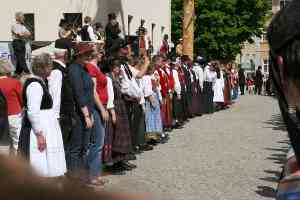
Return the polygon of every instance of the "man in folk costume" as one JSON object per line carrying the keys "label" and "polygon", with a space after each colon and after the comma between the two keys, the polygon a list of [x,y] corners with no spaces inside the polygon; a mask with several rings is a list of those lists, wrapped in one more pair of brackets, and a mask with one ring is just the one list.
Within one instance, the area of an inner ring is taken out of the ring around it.
{"label": "man in folk costume", "polygon": [[203,58],[200,56],[198,56],[196,62],[193,67],[193,71],[195,72],[197,84],[198,84],[197,89],[198,87],[198,98],[199,110],[199,114],[202,114],[203,112],[203,88],[204,76],[204,72],[202,66],[205,62],[204,58]]}
{"label": "man in folk costume", "polygon": [[85,23],[81,31],[81,37],[82,41],[90,41],[95,42],[97,41],[97,37],[95,33],[94,29],[91,24],[92,22],[92,18],[88,16],[87,15],[84,19],[84,23]]}
{"label": "man in folk costume", "polygon": [[186,112],[188,117],[192,117],[192,113],[190,105],[192,104],[192,77],[190,71],[191,60],[190,60],[189,56],[185,55],[181,57],[182,67],[183,72],[184,74],[186,86],[186,98],[184,102],[185,104]]}
{"label": "man in folk costume", "polygon": [[53,108],[56,117],[59,121],[61,126],[63,139],[65,149],[67,155],[69,149],[67,148],[73,127],[73,121],[75,113],[75,105],[73,97],[72,87],[71,87],[68,75],[68,67],[67,67],[69,60],[68,50],[71,45],[65,41],[58,40],[54,43],[56,48],[54,51],[55,58],[53,61],[53,68],[48,80],[49,93],[50,93],[53,99]]}
{"label": "man in folk costume", "polygon": [[185,76],[182,64],[180,60],[177,63],[177,68],[178,76],[181,88],[181,92],[180,95],[177,94],[178,97],[177,97],[179,104],[179,121],[183,124],[188,118],[189,117],[187,111],[187,99],[186,94],[187,82],[185,78]]}
{"label": "man in folk costume", "polygon": [[201,91],[201,89],[199,89],[199,81],[195,72],[193,69],[194,65],[193,63],[190,63],[189,68],[190,73],[191,77],[192,87],[192,100],[191,109],[191,114],[194,116],[199,116],[201,115],[200,110],[199,94]]}
{"label": "man in folk costume", "polygon": [[178,63],[175,61],[174,61],[170,64],[172,72],[174,81],[174,87],[173,104],[173,117],[175,124],[175,128],[179,128],[182,126],[183,122],[183,121],[180,116],[181,116],[182,109],[181,102],[181,92],[182,90],[179,75],[179,71]]}
{"label": "man in folk costume", "polygon": [[128,114],[132,136],[133,153],[137,153],[141,151],[145,151],[154,149],[150,146],[146,145],[145,135],[139,135],[140,126],[142,122],[141,121],[143,118],[144,113],[143,108],[141,104],[142,103],[142,99],[144,95],[140,87],[137,79],[141,78],[147,71],[147,67],[149,67],[145,65],[140,71],[132,71],[134,67],[130,67],[128,63],[129,49],[129,45],[124,41],[120,41],[120,48],[118,54],[120,58],[121,64],[121,70],[124,76],[124,79],[121,86],[121,91],[125,96],[125,98],[128,110]]}
{"label": "man in folk costume", "polygon": [[169,37],[166,33],[163,38],[162,43],[160,49],[160,54],[163,55],[167,56],[170,52],[170,48],[169,43],[168,41]]}
{"label": "man in folk costume", "polygon": [[183,39],[181,38],[180,37],[179,42],[176,47],[176,52],[177,56],[182,56],[183,54]]}
{"label": "man in folk costume", "polygon": [[115,13],[112,13],[108,14],[108,23],[105,28],[105,32],[106,40],[105,49],[107,54],[112,55],[113,53],[113,51],[118,51],[119,46],[118,46],[121,40],[119,35],[121,32],[121,30],[118,22],[116,19],[116,15]]}
{"label": "man in folk costume", "polygon": [[145,37],[147,33],[146,27],[145,29],[142,25],[138,28],[137,33],[137,34],[139,38],[139,56],[141,56],[142,57],[147,55],[148,43],[147,44],[146,39]]}

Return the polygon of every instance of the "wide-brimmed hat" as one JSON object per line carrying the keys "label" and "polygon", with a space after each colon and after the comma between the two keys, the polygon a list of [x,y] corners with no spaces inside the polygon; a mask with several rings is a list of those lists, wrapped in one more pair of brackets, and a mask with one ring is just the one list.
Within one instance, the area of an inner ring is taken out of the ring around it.
{"label": "wide-brimmed hat", "polygon": [[95,49],[95,45],[94,45],[90,43],[84,42],[80,42],[82,43],[77,43],[74,48],[74,55],[77,56],[86,55],[84,54],[92,53]]}
{"label": "wide-brimmed hat", "polygon": [[11,73],[15,71],[15,68],[11,62],[11,61],[6,58],[0,58],[0,74],[7,74]]}

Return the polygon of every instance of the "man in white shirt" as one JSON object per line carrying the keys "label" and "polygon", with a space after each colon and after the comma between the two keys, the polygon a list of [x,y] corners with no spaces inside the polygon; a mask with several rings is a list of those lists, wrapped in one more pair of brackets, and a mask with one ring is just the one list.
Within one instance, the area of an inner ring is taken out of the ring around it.
{"label": "man in white shirt", "polygon": [[[56,42],[56,48],[54,52],[55,60],[54,58],[52,71],[48,79],[48,83],[49,91],[52,97],[53,101],[53,109],[55,116],[60,122],[65,147],[67,146],[70,135],[73,127],[72,120],[74,116],[75,106],[74,102],[73,97],[72,89],[68,79],[67,67],[68,59],[68,52],[67,47],[62,47],[63,44],[59,44]],[[66,153],[68,153],[67,150],[66,148]]]}
{"label": "man in white shirt", "polygon": [[203,89],[204,75],[204,71],[200,63],[202,62],[200,61],[204,58],[201,57],[197,57],[197,61],[194,65],[193,67],[193,71],[194,71],[196,75],[196,79],[199,81],[199,85],[202,91]]}
{"label": "man in white shirt", "polygon": [[95,32],[91,24],[92,22],[92,18],[88,16],[87,15],[84,19],[84,25],[81,31],[81,37],[82,41],[89,41],[96,42],[97,40],[97,35],[96,37]]}
{"label": "man in white shirt", "polygon": [[29,70],[26,61],[26,40],[30,39],[31,34],[28,30],[24,25],[24,22],[25,18],[23,13],[21,12],[17,12],[15,16],[16,22],[11,28],[12,38],[13,40],[12,44],[14,52],[14,54],[16,58],[16,74],[19,75],[24,72],[29,74]]}

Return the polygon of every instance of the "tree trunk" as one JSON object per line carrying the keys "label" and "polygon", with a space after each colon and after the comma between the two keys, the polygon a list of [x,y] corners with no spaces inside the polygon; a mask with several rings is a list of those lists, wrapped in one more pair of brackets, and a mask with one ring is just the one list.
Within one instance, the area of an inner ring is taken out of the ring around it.
{"label": "tree trunk", "polygon": [[194,0],[184,0],[184,10],[183,29],[183,54],[186,55],[190,56],[191,59],[193,59],[194,53],[194,13],[195,5]]}

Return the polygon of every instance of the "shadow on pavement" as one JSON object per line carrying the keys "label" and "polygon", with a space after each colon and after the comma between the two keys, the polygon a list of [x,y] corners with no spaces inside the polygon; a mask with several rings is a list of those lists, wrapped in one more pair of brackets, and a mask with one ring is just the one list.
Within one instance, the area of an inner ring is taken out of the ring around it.
{"label": "shadow on pavement", "polygon": [[[279,180],[282,172],[282,168],[283,166],[286,162],[286,156],[288,152],[288,150],[289,140],[283,140],[278,142],[278,144],[282,145],[282,147],[275,148],[271,147],[267,147],[263,149],[266,150],[270,152],[270,156],[265,159],[270,160],[274,162],[274,164],[279,165],[278,170],[279,171],[271,170],[264,170],[266,176],[258,179],[261,180],[265,182],[270,182],[274,184],[278,183]],[[286,131],[286,127],[282,119],[280,114],[276,115],[273,115],[271,119],[263,123],[268,125],[267,129],[268,128],[272,128],[274,130]],[[276,195],[276,187],[264,186],[263,184],[262,186],[258,186],[256,190],[256,193],[261,196],[267,198],[275,199]]]}
{"label": "shadow on pavement", "polygon": [[277,115],[273,115],[271,119],[263,123],[269,126],[265,128],[272,128],[274,130],[278,131],[278,130],[282,131],[286,131],[286,126],[282,119],[281,114],[275,114]]}

